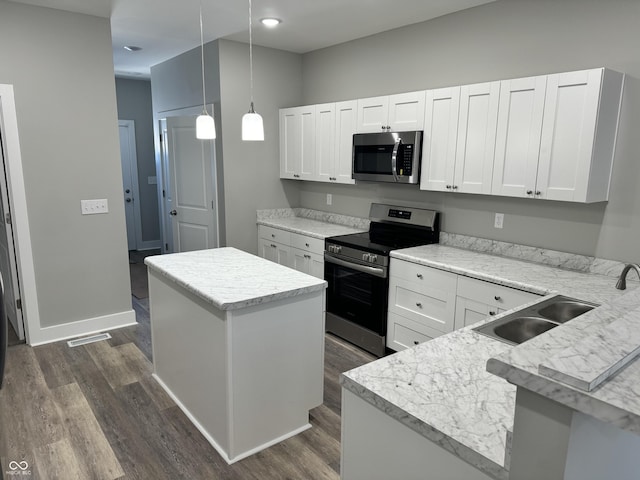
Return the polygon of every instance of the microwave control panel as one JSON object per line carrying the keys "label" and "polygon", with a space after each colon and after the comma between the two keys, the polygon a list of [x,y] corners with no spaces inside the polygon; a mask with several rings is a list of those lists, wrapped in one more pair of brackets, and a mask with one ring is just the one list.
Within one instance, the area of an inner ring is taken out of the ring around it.
{"label": "microwave control panel", "polygon": [[399,149],[397,161],[396,170],[399,176],[412,176],[413,154],[413,144],[402,144],[401,148]]}

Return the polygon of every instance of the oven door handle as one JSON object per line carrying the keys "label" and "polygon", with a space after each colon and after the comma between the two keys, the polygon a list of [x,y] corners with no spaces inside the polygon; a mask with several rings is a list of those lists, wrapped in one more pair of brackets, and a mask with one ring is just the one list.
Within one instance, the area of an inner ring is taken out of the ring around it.
{"label": "oven door handle", "polygon": [[396,140],[392,153],[391,161],[392,165],[392,171],[394,178],[395,182],[398,182],[397,163],[397,157],[400,145],[402,142],[402,140],[399,136]]}
{"label": "oven door handle", "polygon": [[370,274],[378,277],[385,278],[387,276],[384,268],[372,267],[364,265],[356,264],[336,258],[325,253],[324,258],[326,262],[332,263],[343,267],[352,269],[362,273]]}

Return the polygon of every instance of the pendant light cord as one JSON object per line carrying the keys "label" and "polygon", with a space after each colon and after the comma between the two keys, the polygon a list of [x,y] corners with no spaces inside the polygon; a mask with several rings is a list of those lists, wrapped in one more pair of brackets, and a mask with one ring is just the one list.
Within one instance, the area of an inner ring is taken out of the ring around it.
{"label": "pendant light cord", "polygon": [[249,50],[250,56],[249,54],[250,62],[250,102],[251,100],[250,109],[250,113],[254,113],[253,98],[253,71],[252,48],[252,4],[251,0],[249,0]]}
{"label": "pendant light cord", "polygon": [[201,58],[202,80],[203,102],[203,113],[208,115],[206,108],[206,104],[205,81],[205,72],[204,53],[203,30],[202,7],[202,2],[200,2],[199,14],[200,18],[200,26],[201,48]]}

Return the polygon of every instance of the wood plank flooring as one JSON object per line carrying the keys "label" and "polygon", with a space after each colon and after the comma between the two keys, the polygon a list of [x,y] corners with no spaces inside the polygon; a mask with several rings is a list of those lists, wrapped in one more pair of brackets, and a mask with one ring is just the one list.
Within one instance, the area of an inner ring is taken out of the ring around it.
{"label": "wood plank flooring", "polygon": [[9,461],[27,462],[32,475],[19,477],[41,480],[93,479],[102,480],[124,479],[159,480],[163,479],[252,480],[321,480],[338,479],[340,464],[340,388],[337,380],[340,373],[373,360],[371,355],[331,335],[326,335],[325,358],[324,404],[310,412],[311,429],[230,466],[214,450],[151,376],[151,346],[148,301],[132,297],[139,324],[112,332],[110,340],[69,349],[64,341],[34,348],[24,345],[12,346],[8,352],[4,386],[0,393],[0,478],[9,471]]}

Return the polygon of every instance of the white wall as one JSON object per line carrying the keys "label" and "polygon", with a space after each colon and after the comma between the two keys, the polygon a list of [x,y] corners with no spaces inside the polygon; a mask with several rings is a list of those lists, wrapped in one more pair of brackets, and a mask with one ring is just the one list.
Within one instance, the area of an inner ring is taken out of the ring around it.
{"label": "white wall", "polygon": [[[637,133],[640,122],[640,65],[637,58],[640,41],[640,2],[632,0],[499,0],[493,3],[303,55],[304,104],[309,104],[532,75],[604,66],[629,74],[616,155],[611,197],[608,204],[582,205],[570,203],[472,195],[423,192],[414,187],[374,185],[342,186],[297,182],[300,189],[300,206],[367,217],[371,201],[392,201],[437,208],[443,212],[443,230],[625,261],[640,261],[637,239],[640,235],[640,161],[640,137]],[[494,212],[506,213],[503,231],[492,228]],[[326,193],[333,193],[333,206],[325,206]]]}
{"label": "white wall", "polygon": [[[132,318],[122,186],[110,28],[108,19],[94,17],[0,1],[0,82],[14,86],[20,140],[40,316],[40,329],[102,316],[121,315]],[[80,199],[107,198],[110,212],[105,215],[81,216]],[[95,324],[90,321],[75,328],[63,330],[69,334],[90,331]]]}

